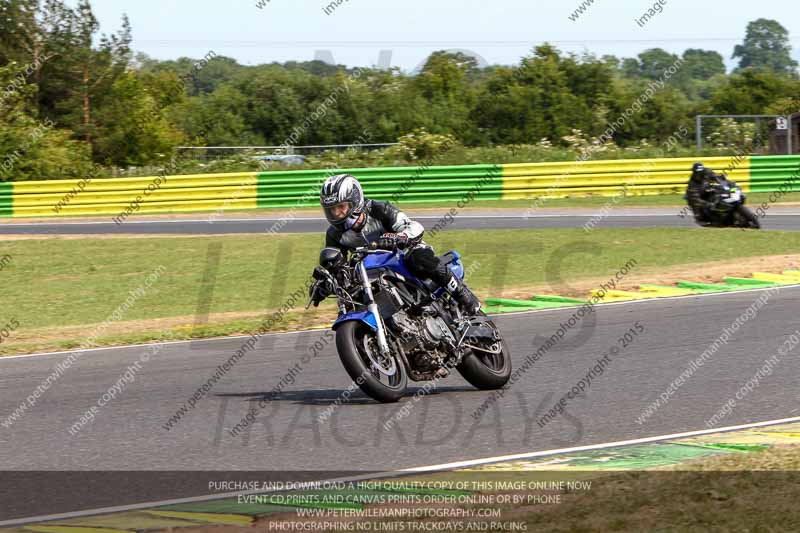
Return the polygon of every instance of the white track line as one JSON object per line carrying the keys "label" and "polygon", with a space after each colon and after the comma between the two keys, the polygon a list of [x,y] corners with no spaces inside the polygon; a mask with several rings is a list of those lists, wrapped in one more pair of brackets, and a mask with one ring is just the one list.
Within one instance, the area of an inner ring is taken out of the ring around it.
{"label": "white track line", "polygon": [[[176,345],[193,343],[231,340],[251,338],[251,335],[239,335],[241,336],[220,337],[148,343],[140,344],[102,347],[79,350],[72,350],[5,356],[0,356],[0,362],[16,359],[80,353],[89,353],[102,351],[141,348],[159,345]],[[682,295],[615,302],[599,303],[594,307],[609,307],[613,306],[652,303],[657,303],[679,299],[719,297],[763,291],[773,289],[780,289],[799,288],[800,284],[793,284],[712,293]],[[583,307],[583,305],[575,305],[555,308],[524,310],[499,314],[491,316],[499,318],[537,313],[559,312]],[[279,336],[301,334],[327,330],[328,327],[287,332],[267,333],[261,337]]]}
{"label": "white track line", "polygon": [[707,435],[723,433],[768,426],[800,422],[800,416],[782,419],[731,426],[715,429],[698,430],[672,434],[619,441],[601,444],[582,446],[552,450],[491,457],[482,459],[470,460],[407,469],[400,471],[407,473],[417,473],[443,471],[499,463],[536,458],[553,455],[596,450],[610,448],[645,444],[668,440],[675,440]]}
{"label": "white track line", "polygon": [[[645,444],[750,429],[796,422],[800,422],[800,416],[719,428],[693,431],[582,446],[483,458],[426,466],[416,467],[395,471],[333,479],[319,480],[318,483],[354,482],[407,476],[422,473],[442,472],[457,469],[526,459],[530,459],[570,453],[590,451]],[[258,490],[254,491],[231,492],[206,496],[202,496],[95,509],[75,512],[24,518],[0,522],[0,526],[20,525],[35,522],[62,520],[96,515],[148,509],[156,507],[203,502],[232,498],[242,495],[253,495],[287,491],[275,490],[269,491]],[[220,475],[227,475],[228,473],[220,471]],[[303,483],[314,484],[313,480]]]}

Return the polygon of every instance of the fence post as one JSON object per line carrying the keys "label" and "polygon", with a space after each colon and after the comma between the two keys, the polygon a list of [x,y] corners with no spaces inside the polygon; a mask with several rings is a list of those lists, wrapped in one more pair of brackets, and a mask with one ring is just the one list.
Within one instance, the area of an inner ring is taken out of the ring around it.
{"label": "fence post", "polygon": [[702,115],[697,115],[696,120],[696,142],[698,153],[702,148]]}

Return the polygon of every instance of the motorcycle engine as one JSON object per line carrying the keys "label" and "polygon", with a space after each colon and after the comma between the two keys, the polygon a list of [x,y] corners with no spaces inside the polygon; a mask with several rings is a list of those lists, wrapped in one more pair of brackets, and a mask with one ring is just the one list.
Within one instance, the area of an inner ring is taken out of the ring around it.
{"label": "motorcycle engine", "polygon": [[452,334],[445,321],[441,318],[437,316],[424,318],[422,331],[428,343],[429,347],[434,348],[444,341],[448,340],[454,343],[455,339]]}
{"label": "motorcycle engine", "polygon": [[392,316],[393,323],[400,331],[397,340],[418,369],[424,371],[436,370],[442,366],[446,353],[442,348],[443,343],[456,341],[446,323],[441,317],[426,315],[419,317],[411,317],[404,311],[399,311]]}

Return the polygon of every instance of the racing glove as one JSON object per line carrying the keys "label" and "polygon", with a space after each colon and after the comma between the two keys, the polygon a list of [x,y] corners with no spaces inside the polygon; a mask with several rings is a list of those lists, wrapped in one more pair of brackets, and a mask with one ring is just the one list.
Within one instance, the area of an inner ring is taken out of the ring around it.
{"label": "racing glove", "polygon": [[329,281],[320,271],[322,267],[316,267],[313,276],[315,280],[309,289],[309,296],[313,303],[314,307],[318,307],[320,303],[328,297],[333,291]]}
{"label": "racing glove", "polygon": [[402,233],[383,233],[376,242],[377,248],[385,250],[404,249],[408,244],[409,240],[408,236]]}
{"label": "racing glove", "polygon": [[314,307],[318,307],[320,303],[333,293],[333,292],[328,281],[315,281],[311,286],[309,291],[312,302]]}

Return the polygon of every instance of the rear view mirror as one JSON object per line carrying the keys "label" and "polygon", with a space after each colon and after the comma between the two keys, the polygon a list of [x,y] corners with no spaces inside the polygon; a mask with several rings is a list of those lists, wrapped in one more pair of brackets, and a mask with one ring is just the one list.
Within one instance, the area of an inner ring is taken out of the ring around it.
{"label": "rear view mirror", "polygon": [[320,256],[319,264],[327,270],[340,265],[345,261],[342,252],[338,248],[326,247],[321,251]]}

